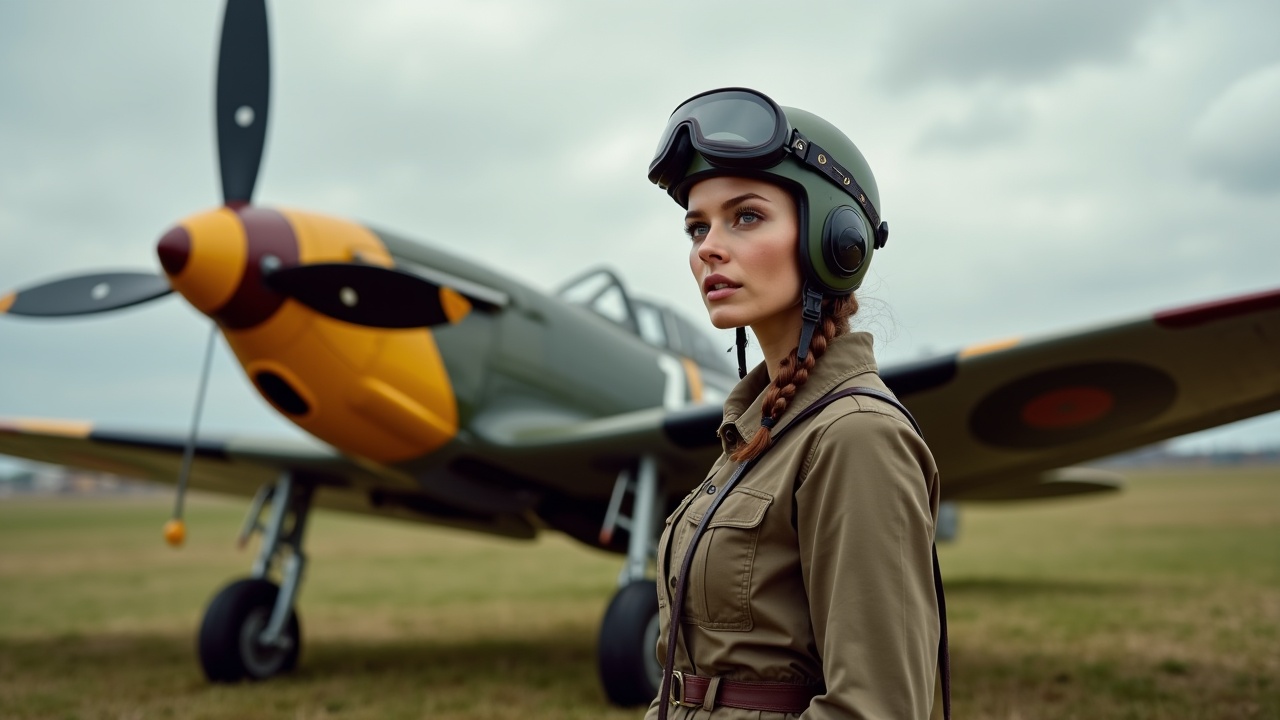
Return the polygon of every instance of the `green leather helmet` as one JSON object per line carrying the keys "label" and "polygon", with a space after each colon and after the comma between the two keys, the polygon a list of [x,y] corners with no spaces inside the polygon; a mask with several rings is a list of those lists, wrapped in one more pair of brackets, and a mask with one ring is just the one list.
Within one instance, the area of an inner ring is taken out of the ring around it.
{"label": "green leather helmet", "polygon": [[[879,216],[880,199],[875,179],[862,153],[839,129],[820,117],[800,109],[779,106],[762,93],[742,88],[725,88],[698,95],[682,104],[672,115],[650,167],[649,179],[663,188],[683,207],[687,207],[689,188],[701,180],[720,175],[753,177],[776,184],[791,192],[797,204],[800,225],[798,251],[806,288],[816,295],[846,295],[858,288],[868,269],[873,252],[887,242],[888,227]],[[813,302],[806,296],[806,311]]]}

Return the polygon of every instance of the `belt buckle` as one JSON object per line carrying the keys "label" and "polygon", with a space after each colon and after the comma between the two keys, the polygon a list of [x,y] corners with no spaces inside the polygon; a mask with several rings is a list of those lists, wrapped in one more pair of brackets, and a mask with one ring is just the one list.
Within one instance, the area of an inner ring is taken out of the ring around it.
{"label": "belt buckle", "polygon": [[670,688],[669,702],[672,706],[693,707],[699,706],[698,704],[685,701],[684,697],[685,695],[684,677],[682,671],[672,671],[672,682]]}

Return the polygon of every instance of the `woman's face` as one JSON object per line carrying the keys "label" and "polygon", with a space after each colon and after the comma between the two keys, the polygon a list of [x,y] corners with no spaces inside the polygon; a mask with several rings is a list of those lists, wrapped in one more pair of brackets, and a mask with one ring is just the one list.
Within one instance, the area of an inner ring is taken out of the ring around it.
{"label": "woman's face", "polygon": [[797,208],[791,195],[779,187],[759,180],[728,176],[720,176],[697,182],[689,192],[686,230],[691,239],[690,266],[714,326],[722,329],[750,325],[758,336],[775,328],[781,333],[799,323],[798,303],[802,292],[796,247],[798,234]]}

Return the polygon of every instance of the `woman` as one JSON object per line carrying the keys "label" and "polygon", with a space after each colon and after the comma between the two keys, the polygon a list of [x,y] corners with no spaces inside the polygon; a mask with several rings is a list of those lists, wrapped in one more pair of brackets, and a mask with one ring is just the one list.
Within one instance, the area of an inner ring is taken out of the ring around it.
{"label": "woman", "polygon": [[887,225],[879,220],[877,187],[862,154],[840,131],[811,113],[780,106],[756,91],[730,87],[693,97],[673,113],[650,169],[650,178],[685,208],[691,268],[714,326],[738,328],[739,364],[743,365],[744,326],[752,328],[766,361],[745,375],[726,401],[720,435],[724,452],[709,473],[669,517],[658,548],[658,593],[662,627],[657,652],[665,667],[664,688],[646,717],[712,718],[924,718],[930,715],[939,659],[940,622],[932,553],[939,489],[938,471],[925,444],[877,374],[870,335],[849,332],[849,318],[858,310],[854,295],[874,251],[887,240]]}

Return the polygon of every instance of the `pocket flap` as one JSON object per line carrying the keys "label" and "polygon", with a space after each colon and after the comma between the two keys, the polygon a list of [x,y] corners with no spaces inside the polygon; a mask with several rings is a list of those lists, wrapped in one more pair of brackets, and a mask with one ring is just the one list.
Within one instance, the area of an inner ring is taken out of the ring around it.
{"label": "pocket flap", "polygon": [[[711,519],[708,528],[727,527],[748,529],[758,526],[762,521],[766,511],[773,501],[773,497],[766,493],[747,488],[735,488],[724,500]],[[703,513],[699,511],[691,511],[685,515],[687,521],[695,525],[701,522]]]}

